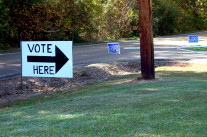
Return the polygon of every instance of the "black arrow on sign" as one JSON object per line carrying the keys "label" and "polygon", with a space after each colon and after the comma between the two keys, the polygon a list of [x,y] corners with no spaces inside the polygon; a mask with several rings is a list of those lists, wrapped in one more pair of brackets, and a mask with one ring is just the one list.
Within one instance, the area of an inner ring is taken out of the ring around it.
{"label": "black arrow on sign", "polygon": [[56,73],[60,70],[65,63],[69,60],[61,50],[56,46],[55,47],[55,52],[56,52],[55,56],[27,56],[27,62],[39,62],[43,63],[41,62],[48,63],[56,63]]}

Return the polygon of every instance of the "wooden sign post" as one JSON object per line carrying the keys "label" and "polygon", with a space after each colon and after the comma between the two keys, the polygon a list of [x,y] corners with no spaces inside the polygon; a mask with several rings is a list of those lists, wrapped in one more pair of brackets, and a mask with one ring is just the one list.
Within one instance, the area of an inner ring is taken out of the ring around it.
{"label": "wooden sign post", "polygon": [[154,53],[153,34],[153,26],[152,7],[152,0],[138,0],[139,2],[139,18],[140,24],[139,22],[140,32],[140,43],[141,61],[141,68],[142,78],[145,79],[155,79],[154,59]]}

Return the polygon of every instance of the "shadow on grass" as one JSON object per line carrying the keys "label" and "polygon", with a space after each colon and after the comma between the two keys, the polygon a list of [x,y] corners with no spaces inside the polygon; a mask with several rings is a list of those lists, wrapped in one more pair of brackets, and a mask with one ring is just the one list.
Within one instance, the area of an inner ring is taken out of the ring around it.
{"label": "shadow on grass", "polygon": [[[73,79],[55,78],[38,78],[24,77],[23,80],[23,89],[21,89],[21,77],[19,76],[11,78],[1,79],[0,82],[0,97],[3,97],[13,95],[17,95],[27,93],[33,93],[38,94],[44,92],[54,92],[71,88],[99,81],[103,81],[107,79],[115,78],[130,74],[131,73],[139,73],[140,71],[140,66],[141,66],[139,61],[130,61],[132,62],[128,62],[108,63],[100,63],[84,66],[77,68],[77,71],[75,71]],[[176,64],[176,62],[164,61],[157,61],[154,66],[165,66],[171,64],[171,65]]]}
{"label": "shadow on grass", "polygon": [[[84,66],[77,68],[76,72],[74,74],[74,78],[72,79],[54,78],[23,78],[23,90],[21,90],[21,77],[17,77],[6,79],[1,80],[0,87],[0,100],[3,100],[1,104],[3,104],[3,106],[9,102],[17,101],[15,100],[18,99],[22,99],[24,100],[29,98],[29,97],[47,93],[54,93],[57,91],[71,89],[75,87],[77,87],[107,80],[108,79],[116,79],[133,73],[134,74],[138,74],[140,71],[140,62],[138,61],[133,61],[129,62],[118,62],[110,64],[106,63],[100,63]],[[189,64],[183,63],[179,63],[175,61],[172,61],[160,60],[155,62],[155,67],[166,66],[187,67],[188,65]],[[168,73],[163,73],[163,76],[168,75]],[[170,74],[174,72],[169,72],[169,76]],[[134,79],[136,79],[136,76],[134,76]],[[159,71],[158,74],[159,76]],[[190,72],[186,73],[187,74]]]}
{"label": "shadow on grass", "polygon": [[155,73],[161,77],[163,77],[168,78],[166,77],[175,78],[189,78],[187,79],[194,78],[200,80],[206,79],[207,81],[207,72],[203,72],[187,71],[186,72],[180,71],[158,71]]}
{"label": "shadow on grass", "polygon": [[[198,73],[191,71],[184,72],[174,71],[159,71],[156,73],[163,77],[174,79],[173,81],[160,82],[156,83],[132,85],[127,85],[113,86],[111,81],[89,85],[78,89],[79,93],[71,94],[68,92],[61,93],[54,95],[43,101],[40,98],[36,97],[23,102],[22,104],[3,109],[0,113],[0,131],[1,135],[12,136],[78,136],[151,136],[155,135],[162,136],[205,136],[207,133],[206,126],[207,128],[207,89],[206,80],[207,74],[204,72]],[[112,86],[106,86],[110,84]]]}

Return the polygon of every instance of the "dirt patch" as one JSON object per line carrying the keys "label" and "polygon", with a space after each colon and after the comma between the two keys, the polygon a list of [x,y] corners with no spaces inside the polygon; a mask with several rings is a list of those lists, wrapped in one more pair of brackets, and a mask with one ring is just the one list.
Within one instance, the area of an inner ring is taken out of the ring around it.
{"label": "dirt patch", "polygon": [[189,63],[179,63],[171,65],[171,67],[176,67],[174,66],[179,67],[188,67],[189,65]]}
{"label": "dirt patch", "polygon": [[[23,77],[22,81],[23,81],[21,85],[21,78],[20,76],[9,78],[4,79],[0,79],[0,104],[5,103],[19,99],[23,99],[31,97],[37,95],[47,93],[51,93],[56,92],[62,90],[67,90],[72,88],[99,81],[103,81],[111,78],[115,78],[120,77],[126,75],[137,73],[139,72],[141,67],[140,62],[136,61],[138,62],[132,61],[134,62],[124,62],[104,63],[100,63],[83,66],[80,66],[74,67],[74,75],[72,79],[62,78],[39,78],[27,77]],[[177,65],[181,64],[181,66],[188,66],[188,64],[182,65],[183,62],[179,61],[158,61],[156,62],[155,63],[155,67],[162,66],[168,66]],[[140,80],[134,80],[123,83],[121,84],[132,84],[150,82],[161,81],[163,80],[161,79],[156,79],[152,81]]]}

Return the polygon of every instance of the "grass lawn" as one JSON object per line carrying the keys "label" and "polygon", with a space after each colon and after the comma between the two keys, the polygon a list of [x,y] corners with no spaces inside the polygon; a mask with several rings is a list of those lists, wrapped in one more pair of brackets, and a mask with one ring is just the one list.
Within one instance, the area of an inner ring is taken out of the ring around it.
{"label": "grass lawn", "polygon": [[[94,42],[86,42],[74,43],[74,46],[88,45],[92,44],[107,43],[112,42],[116,42],[130,40],[136,40],[140,38],[138,37],[132,37],[128,38],[114,39],[105,40]],[[8,53],[19,52],[22,50],[19,48],[9,48],[7,49],[0,49],[0,54]]]}
{"label": "grass lawn", "polygon": [[11,48],[7,49],[3,49],[5,50],[1,49],[0,50],[0,54],[5,53],[19,52],[21,51],[20,48]]}
{"label": "grass lawn", "polygon": [[103,43],[116,42],[122,41],[133,40],[137,40],[140,38],[138,37],[129,37],[131,38],[127,38],[115,39],[108,39],[95,42],[86,42],[74,43],[74,46],[86,45],[95,44]]}
{"label": "grass lawn", "polygon": [[200,46],[201,45],[196,45],[199,46],[194,48],[189,48],[189,50],[202,51],[207,51],[207,47],[199,47]]}
{"label": "grass lawn", "polygon": [[26,100],[19,101],[6,107],[0,109],[0,136],[85,136],[110,136],[114,137],[125,136],[190,136],[207,136],[207,64],[195,64],[184,67],[179,66],[169,67],[157,67],[156,72],[157,78],[167,79],[164,81],[150,82],[124,85],[122,84],[117,84],[137,77],[137,75],[131,75],[121,78],[107,81],[102,83],[98,82],[97,83],[73,89],[69,91],[59,92],[52,95],[42,95]]}

